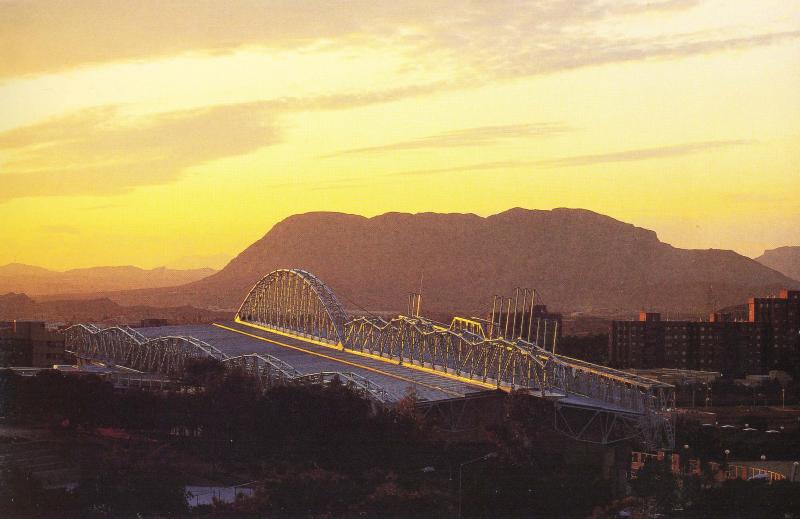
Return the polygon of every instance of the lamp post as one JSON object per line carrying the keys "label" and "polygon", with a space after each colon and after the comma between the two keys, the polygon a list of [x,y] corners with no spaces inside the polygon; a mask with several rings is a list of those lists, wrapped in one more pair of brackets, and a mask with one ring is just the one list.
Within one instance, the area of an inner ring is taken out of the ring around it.
{"label": "lamp post", "polygon": [[688,444],[684,444],[683,447],[683,461],[682,463],[684,476],[688,476],[689,472],[689,448],[690,448]]}
{"label": "lamp post", "polygon": [[724,479],[728,479],[729,470],[730,470],[728,461],[729,457],[730,451],[729,449],[725,449],[724,452],[725,457],[724,460]]}
{"label": "lamp post", "polygon": [[458,519],[462,519],[462,471],[465,466],[482,461],[497,457],[499,455],[495,452],[492,452],[477,458],[470,460],[464,462],[459,465],[458,482]]}

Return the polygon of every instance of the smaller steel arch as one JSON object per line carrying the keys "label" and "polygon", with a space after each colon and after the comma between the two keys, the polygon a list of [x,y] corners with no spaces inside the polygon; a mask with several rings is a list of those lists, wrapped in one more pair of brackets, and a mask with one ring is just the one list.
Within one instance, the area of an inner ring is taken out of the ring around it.
{"label": "smaller steel arch", "polygon": [[220,361],[228,357],[217,348],[194,337],[182,336],[163,336],[149,339],[131,328],[116,326],[102,329],[93,325],[76,324],[64,330],[65,342],[65,349],[71,352],[79,358],[99,360],[106,363],[126,367],[134,370],[158,373],[170,376],[174,376],[182,374],[186,361],[191,359],[210,358]]}
{"label": "smaller steel arch", "polygon": [[[349,317],[333,291],[323,282],[313,274],[301,269],[278,269],[271,272],[256,282],[240,306],[234,319],[239,322],[285,329],[300,335],[311,336],[319,340],[344,344],[344,326]],[[313,312],[309,313],[309,308],[313,306],[310,297],[313,293],[313,298],[321,305],[335,333],[335,339],[324,332]],[[276,293],[270,289],[276,287],[281,293]]]}
{"label": "smaller steel arch", "polygon": [[355,373],[339,372],[303,373],[284,361],[271,355],[251,353],[231,357],[210,344],[191,336],[164,336],[148,338],[128,326],[118,326],[103,328],[90,324],[76,324],[63,331],[65,338],[65,349],[82,359],[93,360],[142,372],[150,372],[178,378],[184,376],[188,361],[199,359],[213,359],[220,362],[225,370],[240,370],[255,379],[263,392],[276,385],[297,384],[314,384],[327,385],[337,381],[349,387],[368,399],[387,406],[398,400],[397,396],[376,383]]}

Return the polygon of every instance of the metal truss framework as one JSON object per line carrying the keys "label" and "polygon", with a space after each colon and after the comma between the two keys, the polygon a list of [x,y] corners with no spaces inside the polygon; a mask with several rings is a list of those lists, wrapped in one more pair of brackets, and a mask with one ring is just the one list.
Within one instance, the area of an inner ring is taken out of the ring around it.
{"label": "metal truss framework", "polygon": [[591,441],[588,432],[600,422],[591,414],[596,412],[613,418],[610,430],[598,436],[603,444],[621,438],[616,426],[633,427],[645,445],[665,444],[671,448],[674,442],[668,410],[674,403],[674,387],[651,379],[556,354],[521,338],[510,340],[485,334],[476,321],[457,318],[449,327],[419,316],[399,316],[388,321],[381,318],[360,316],[350,319],[341,307],[332,291],[313,275],[303,270],[278,270],[266,276],[251,290],[236,316],[237,322],[278,330],[301,337],[312,338],[348,351],[372,356],[412,367],[440,372],[443,376],[465,380],[504,390],[521,390],[537,396],[552,399],[562,416],[589,412],[588,427],[573,427],[567,419],[556,423],[556,428],[577,439]]}
{"label": "metal truss framework", "polygon": [[101,329],[93,325],[78,324],[70,327],[64,331],[66,348],[81,359],[90,359],[143,372],[157,373],[172,377],[179,377],[183,374],[187,361],[208,358],[222,360],[227,356],[216,348],[204,342],[191,337],[179,336],[168,336],[149,339],[127,327],[113,327]]}
{"label": "metal truss framework", "polygon": [[322,282],[311,273],[298,269],[280,269],[272,272],[256,283],[240,306],[237,317],[244,321],[254,323],[269,323],[271,327],[316,340],[334,344],[344,342],[343,324],[347,319],[347,315],[333,292]]}
{"label": "metal truss framework", "polygon": [[366,397],[381,404],[388,404],[399,399],[377,384],[355,373],[343,372],[302,373],[287,363],[271,355],[249,354],[231,357],[206,342],[187,336],[167,336],[148,339],[128,326],[101,328],[91,324],[78,324],[65,329],[65,349],[80,359],[100,362],[113,367],[120,367],[141,372],[156,373],[177,379],[182,378],[189,362],[201,359],[213,359],[220,362],[227,370],[240,370],[256,379],[262,391],[277,385],[304,384],[319,384],[326,385],[338,382],[355,390]]}

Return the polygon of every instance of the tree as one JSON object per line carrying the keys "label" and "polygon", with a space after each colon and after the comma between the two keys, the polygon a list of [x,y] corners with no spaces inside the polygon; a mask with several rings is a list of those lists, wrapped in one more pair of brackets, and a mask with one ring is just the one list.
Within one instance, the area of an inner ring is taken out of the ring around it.
{"label": "tree", "polygon": [[678,484],[669,464],[664,458],[664,460],[648,459],[640,470],[636,473],[636,478],[631,480],[631,487],[636,495],[643,498],[649,498],[655,500],[656,506],[659,510],[671,510],[673,505],[677,503],[678,493]]}

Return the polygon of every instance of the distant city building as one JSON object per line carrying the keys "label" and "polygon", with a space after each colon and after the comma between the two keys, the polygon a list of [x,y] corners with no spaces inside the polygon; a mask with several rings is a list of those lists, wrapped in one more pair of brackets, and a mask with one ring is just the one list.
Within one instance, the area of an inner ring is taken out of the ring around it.
{"label": "distant city building", "polygon": [[766,365],[764,370],[777,369],[784,369],[788,366],[800,366],[800,291],[782,290],[778,298],[751,298],[748,302],[748,321],[753,323],[760,328],[763,340]]}
{"label": "distant city building", "polygon": [[753,298],[748,301],[749,313],[747,321],[737,320],[730,314],[713,314],[708,322],[694,321],[663,321],[658,313],[641,312],[638,321],[613,321],[609,337],[609,361],[612,366],[624,369],[643,369],[666,368],[722,372],[727,375],[762,374],[774,369],[784,369],[796,375],[800,370],[800,291],[782,290],[777,298]]}
{"label": "distant city building", "polygon": [[69,361],[69,355],[64,352],[64,339],[61,334],[47,329],[44,322],[38,321],[12,321],[0,323],[0,366],[15,366],[48,367]]}

